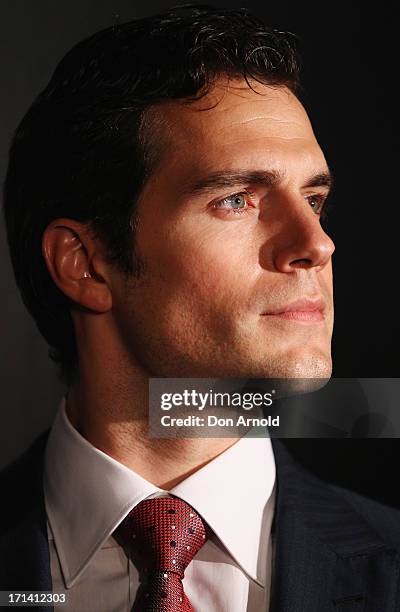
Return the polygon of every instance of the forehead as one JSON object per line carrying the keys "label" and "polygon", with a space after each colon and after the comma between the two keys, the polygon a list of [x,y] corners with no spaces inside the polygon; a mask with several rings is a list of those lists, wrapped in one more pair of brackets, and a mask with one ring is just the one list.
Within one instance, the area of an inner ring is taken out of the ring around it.
{"label": "forehead", "polygon": [[301,155],[303,165],[324,164],[324,158],[314,135],[310,121],[304,108],[294,94],[285,87],[271,87],[251,81],[254,92],[244,80],[217,82],[205,97],[193,103],[185,104],[178,102],[167,103],[162,110],[163,119],[168,129],[169,152],[174,159],[183,158],[186,166],[191,163],[214,167],[216,163],[228,164],[260,162],[260,156],[269,164],[278,163],[283,157],[288,163],[292,160],[298,163]]}

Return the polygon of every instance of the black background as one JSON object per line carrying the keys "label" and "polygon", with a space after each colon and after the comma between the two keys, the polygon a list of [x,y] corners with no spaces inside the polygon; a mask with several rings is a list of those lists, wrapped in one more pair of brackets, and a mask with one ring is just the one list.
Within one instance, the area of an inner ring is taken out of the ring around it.
{"label": "black background", "polygon": [[[333,341],[334,375],[342,377],[397,377],[399,371],[397,354],[399,305],[395,293],[399,276],[399,242],[396,218],[398,205],[395,131],[397,127],[398,99],[395,93],[398,78],[394,8],[390,2],[370,3],[276,2],[214,2],[217,6],[248,7],[274,27],[292,31],[299,36],[303,65],[304,102],[336,181],[327,231],[336,243],[334,258],[335,292],[335,328]],[[134,2],[126,0],[3,0],[0,5],[1,116],[0,129],[0,174],[3,181],[7,160],[7,151],[12,132],[33,99],[45,85],[59,60],[75,42],[106,26],[151,14],[169,7],[173,2]],[[0,414],[1,448],[0,463],[4,464],[22,451],[38,432],[48,425],[63,391],[53,366],[47,357],[47,348],[24,309],[14,282],[5,241],[4,226],[0,226],[1,260],[1,410]],[[289,440],[288,444],[296,455],[312,469],[325,477],[400,507],[400,489],[391,482],[399,456],[399,440]]]}

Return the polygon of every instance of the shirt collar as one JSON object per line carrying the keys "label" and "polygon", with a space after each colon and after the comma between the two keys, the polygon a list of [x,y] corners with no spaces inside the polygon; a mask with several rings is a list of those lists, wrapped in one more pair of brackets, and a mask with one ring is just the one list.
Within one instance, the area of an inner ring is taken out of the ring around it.
{"label": "shirt collar", "polygon": [[[146,498],[163,491],[133,471],[89,443],[72,425],[67,417],[65,397],[63,397],[49,436],[46,452],[44,482],[46,509],[67,589],[72,587],[82,574],[93,557],[131,509]],[[241,568],[252,578],[264,585],[264,576],[259,566],[259,546],[261,537],[268,537],[272,520],[274,503],[275,463],[270,439],[245,437],[169,491],[186,501],[203,517]]]}
{"label": "shirt collar", "polygon": [[276,471],[271,441],[269,437],[254,438],[245,436],[227,450],[174,487],[170,492],[186,501],[204,518],[232,556],[245,572],[250,577],[261,585],[265,585],[265,559],[259,557],[260,539],[269,537],[275,502],[275,486]]}

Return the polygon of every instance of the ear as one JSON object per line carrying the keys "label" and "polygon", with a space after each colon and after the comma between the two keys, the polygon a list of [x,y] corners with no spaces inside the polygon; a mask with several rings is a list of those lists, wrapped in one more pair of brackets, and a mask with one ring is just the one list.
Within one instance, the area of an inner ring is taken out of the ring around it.
{"label": "ear", "polygon": [[61,291],[74,302],[95,312],[102,313],[109,311],[112,306],[112,293],[106,279],[108,270],[106,263],[102,257],[99,245],[90,234],[87,224],[81,223],[71,219],[61,218],[53,221],[49,224],[43,234],[42,241],[42,252],[50,274],[54,282]]}

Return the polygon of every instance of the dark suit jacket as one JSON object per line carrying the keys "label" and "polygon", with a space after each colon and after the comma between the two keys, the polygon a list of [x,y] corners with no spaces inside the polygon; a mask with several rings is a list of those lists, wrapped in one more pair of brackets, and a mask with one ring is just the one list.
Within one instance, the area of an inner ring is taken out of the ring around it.
{"label": "dark suit jacket", "polygon": [[[341,488],[323,482],[296,463],[279,439],[272,439],[277,471],[277,499],[273,530],[276,548],[271,600],[271,612],[395,612],[400,610],[400,512]],[[42,479],[44,451],[47,437],[46,431],[19,460],[0,473],[1,509],[0,532],[0,590],[52,591]],[[35,609],[48,611],[53,609],[45,606]],[[397,474],[393,473],[394,483],[397,487]]]}

